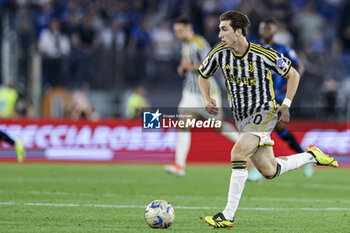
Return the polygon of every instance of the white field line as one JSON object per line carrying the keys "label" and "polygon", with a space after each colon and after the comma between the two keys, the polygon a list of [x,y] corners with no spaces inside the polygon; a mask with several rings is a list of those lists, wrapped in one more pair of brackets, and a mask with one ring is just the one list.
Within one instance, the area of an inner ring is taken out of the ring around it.
{"label": "white field line", "polygon": [[80,207],[80,204],[70,204],[54,203],[24,203],[24,205],[29,206],[52,206],[67,207]]}
{"label": "white field line", "polygon": [[[23,203],[24,206],[38,206],[61,207],[84,207],[107,208],[139,208],[143,209],[147,207],[146,206],[140,205],[119,205],[97,204],[73,204],[53,203]],[[327,208],[279,208],[249,207],[242,207],[238,209],[245,210],[249,210],[272,211],[289,211],[293,210],[302,211],[350,211],[350,208],[331,208],[333,207]],[[173,208],[178,209],[190,209],[194,210],[207,209],[220,209],[220,207],[202,207],[180,206],[176,206]],[[20,205],[22,204],[17,204],[13,202],[2,202],[4,203],[0,203],[0,205]]]}
{"label": "white field line", "polygon": [[4,203],[0,203],[0,205],[15,205],[15,203],[13,202],[2,202]]}
{"label": "white field line", "polygon": [[[280,202],[302,202],[311,203],[309,202],[318,203],[350,203],[350,200],[346,199],[321,199],[289,198],[279,198],[259,197],[242,197],[241,201],[270,201],[275,202],[273,201]],[[77,193],[71,192],[59,192],[41,191],[33,190],[31,191],[15,191],[15,193],[20,194],[24,194],[41,195],[45,196],[46,195],[51,196],[49,195],[58,196],[69,196],[69,195],[93,197],[101,195],[105,197],[118,197],[123,196],[122,194],[118,194],[106,193],[102,194],[98,193],[85,193],[75,192]],[[151,196],[147,195],[138,195],[138,197],[148,198]],[[215,199],[226,199],[226,197],[218,197]],[[6,190],[0,190],[0,193],[6,193]],[[185,197],[180,195],[176,195],[176,197]],[[200,198],[197,195],[196,199]]]}

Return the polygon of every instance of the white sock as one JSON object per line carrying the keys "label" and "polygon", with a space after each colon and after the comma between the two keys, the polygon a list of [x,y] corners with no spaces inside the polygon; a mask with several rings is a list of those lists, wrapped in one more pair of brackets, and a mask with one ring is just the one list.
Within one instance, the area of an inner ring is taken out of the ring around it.
{"label": "white sock", "polygon": [[239,138],[239,134],[236,128],[231,124],[227,122],[223,121],[221,131],[220,129],[220,133],[231,141],[233,142],[237,142]]}
{"label": "white sock", "polygon": [[189,131],[180,131],[180,129],[177,133],[177,140],[175,156],[175,163],[179,165],[185,169],[187,156],[190,148],[191,138],[191,132]]}
{"label": "white sock", "polygon": [[287,159],[285,160],[281,158],[276,158],[276,160],[281,167],[281,169],[279,175],[280,175],[290,170],[293,170],[302,166],[309,163],[316,163],[316,162],[315,158],[309,153],[305,152],[303,153],[296,154],[289,156],[285,157],[283,157]]}
{"label": "white sock", "polygon": [[248,176],[248,171],[245,169],[232,169],[231,181],[230,182],[228,197],[228,201],[226,206],[224,210],[222,212],[226,219],[229,220],[233,220],[236,211],[238,207],[239,202]]}

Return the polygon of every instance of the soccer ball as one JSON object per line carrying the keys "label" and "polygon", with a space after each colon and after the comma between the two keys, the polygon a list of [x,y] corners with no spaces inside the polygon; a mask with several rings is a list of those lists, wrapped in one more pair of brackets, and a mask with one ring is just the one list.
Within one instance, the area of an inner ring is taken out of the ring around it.
{"label": "soccer ball", "polygon": [[145,219],[148,225],[152,228],[166,228],[170,227],[173,222],[175,218],[175,212],[172,205],[168,202],[164,200],[155,200],[150,203],[147,207],[145,211]]}

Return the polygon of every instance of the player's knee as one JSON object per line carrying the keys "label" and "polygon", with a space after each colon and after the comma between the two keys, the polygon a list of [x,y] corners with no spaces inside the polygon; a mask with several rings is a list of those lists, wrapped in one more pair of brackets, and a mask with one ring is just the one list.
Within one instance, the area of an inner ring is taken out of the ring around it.
{"label": "player's knee", "polygon": [[232,150],[231,153],[231,161],[241,161],[246,160],[246,156],[241,153],[238,153]]}
{"label": "player's knee", "polygon": [[237,144],[232,148],[231,153],[231,161],[240,161],[247,160],[247,159],[249,156],[248,152],[245,150],[244,145],[242,146],[241,144]]}
{"label": "player's knee", "polygon": [[241,161],[244,159],[242,157],[236,154],[232,154],[231,152],[231,161]]}
{"label": "player's knee", "polygon": [[262,175],[267,179],[272,179],[276,177],[276,169],[264,169],[262,170],[261,171]]}
{"label": "player's knee", "polygon": [[270,180],[275,178],[275,176],[264,176],[265,178]]}

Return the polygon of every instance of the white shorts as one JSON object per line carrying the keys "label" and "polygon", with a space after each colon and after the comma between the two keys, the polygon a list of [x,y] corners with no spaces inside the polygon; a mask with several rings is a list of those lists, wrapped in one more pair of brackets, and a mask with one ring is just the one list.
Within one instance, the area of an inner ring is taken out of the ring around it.
{"label": "white shorts", "polygon": [[220,92],[212,92],[211,95],[212,98],[215,99],[217,106],[219,109],[219,115],[215,116],[211,114],[206,111],[203,99],[201,94],[199,93],[195,93],[185,90],[182,93],[182,97],[178,106],[178,111],[180,114],[183,113],[193,113],[197,114],[206,119],[211,118],[222,119],[223,117],[222,105]]}
{"label": "white shorts", "polygon": [[275,111],[269,111],[265,110],[267,111],[263,111],[255,113],[247,118],[246,118],[241,121],[236,121],[236,125],[238,129],[241,134],[247,132],[248,132],[259,137],[260,141],[259,145],[262,146],[272,146],[274,145],[274,141],[272,140],[270,135],[274,129],[277,122],[277,115]]}

